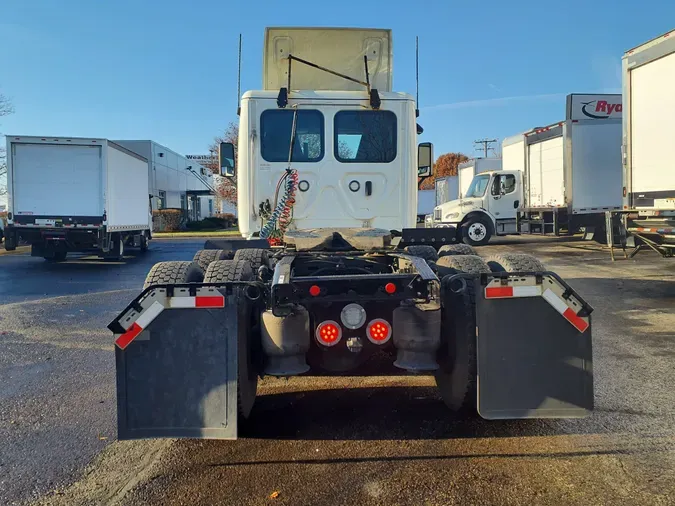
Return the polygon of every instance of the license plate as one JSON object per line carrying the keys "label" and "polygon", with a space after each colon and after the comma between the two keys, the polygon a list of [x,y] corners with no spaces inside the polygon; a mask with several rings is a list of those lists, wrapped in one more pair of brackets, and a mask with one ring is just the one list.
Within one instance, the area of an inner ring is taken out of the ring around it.
{"label": "license plate", "polygon": [[49,226],[55,226],[57,222],[53,219],[36,219],[35,221],[36,225]]}

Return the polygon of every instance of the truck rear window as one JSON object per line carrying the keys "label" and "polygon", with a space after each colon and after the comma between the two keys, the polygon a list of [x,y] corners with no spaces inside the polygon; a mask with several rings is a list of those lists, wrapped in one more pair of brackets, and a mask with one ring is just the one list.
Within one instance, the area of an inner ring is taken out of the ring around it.
{"label": "truck rear window", "polygon": [[[289,156],[294,110],[266,110],[261,115],[261,152],[263,159],[269,162],[288,162]],[[314,110],[297,110],[296,134],[291,161],[302,162],[318,162],[324,157],[324,118],[321,112]]]}
{"label": "truck rear window", "polygon": [[347,163],[351,162],[368,163],[387,163],[393,161],[396,157],[396,115],[390,111],[342,111],[335,114],[334,127],[334,153],[337,160]]}

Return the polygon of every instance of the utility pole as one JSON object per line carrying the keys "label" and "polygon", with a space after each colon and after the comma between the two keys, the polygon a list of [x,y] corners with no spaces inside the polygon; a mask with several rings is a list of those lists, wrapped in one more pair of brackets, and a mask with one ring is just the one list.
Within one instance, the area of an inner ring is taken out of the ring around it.
{"label": "utility pole", "polygon": [[488,152],[491,148],[490,149],[491,144],[496,143],[498,139],[480,139],[482,140],[478,140],[474,141],[474,144],[482,147],[477,147],[476,150],[479,151],[483,151],[486,159],[488,156]]}

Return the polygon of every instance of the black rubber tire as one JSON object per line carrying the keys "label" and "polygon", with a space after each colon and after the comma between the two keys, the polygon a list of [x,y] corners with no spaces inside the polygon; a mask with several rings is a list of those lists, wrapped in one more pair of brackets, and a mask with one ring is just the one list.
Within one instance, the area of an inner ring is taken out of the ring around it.
{"label": "black rubber tire", "polygon": [[[460,412],[468,416],[476,416],[477,386],[476,327],[475,306],[475,282],[469,279],[466,283],[466,289],[461,293],[445,293],[444,298],[442,329],[442,346],[438,356],[439,370],[434,373],[438,390],[445,404],[454,412]],[[489,268],[482,258],[472,255],[448,255],[440,258],[438,264],[447,276],[463,272],[474,274],[489,273]]]}
{"label": "black rubber tire", "polygon": [[140,242],[140,252],[145,254],[148,250],[149,244],[149,240],[147,235],[146,235],[144,231],[141,235]]}
{"label": "black rubber tire", "polygon": [[[448,272],[450,275],[458,272],[464,272],[474,274],[489,273],[491,272],[490,268],[487,264],[481,257],[474,255],[448,255],[440,257],[436,263],[437,267],[448,268],[453,270],[455,272]],[[446,275],[444,272],[440,274]]]}
{"label": "black rubber tire", "polygon": [[256,277],[259,268],[263,265],[270,266],[269,254],[269,250],[260,248],[246,248],[237,250],[234,255],[234,261],[245,261],[249,263],[254,274]]}
{"label": "black rubber tire", "polygon": [[537,271],[535,272],[545,271],[546,269],[543,263],[535,257],[527,254],[515,253],[505,253],[503,254],[493,255],[487,258],[486,262],[492,272],[524,272]]}
{"label": "black rubber tire", "polygon": [[422,258],[427,261],[438,261],[439,256],[436,250],[433,246],[425,245],[413,245],[404,247],[404,251],[413,256]]}
{"label": "black rubber tire", "polygon": [[438,256],[440,257],[444,256],[465,255],[477,255],[476,250],[471,246],[467,244],[460,243],[447,245],[442,246],[438,251]]}
{"label": "black rubber tire", "polygon": [[109,252],[104,255],[104,261],[122,261],[124,256],[125,248],[124,241],[121,233],[112,234],[111,241],[111,245]]}
{"label": "black rubber tire", "polygon": [[199,250],[194,256],[192,261],[196,262],[199,266],[205,274],[209,266],[213,261],[220,260],[227,260],[232,258],[232,253],[225,250],[217,249],[209,249],[205,250]]}
{"label": "black rubber tire", "polygon": [[200,267],[195,262],[183,261],[169,261],[157,263],[153,266],[146,277],[143,288],[145,289],[152,285],[165,284],[192,283],[197,283],[202,282],[204,274]]}
{"label": "black rubber tire", "polygon": [[[479,246],[486,245],[490,240],[492,233],[492,225],[487,218],[480,216],[475,216],[470,218],[460,226],[460,231],[463,242],[472,246]],[[482,224],[485,228],[485,236],[480,240],[475,240],[470,237],[469,232],[472,226],[478,224]]]}
{"label": "black rubber tire", "polygon": [[48,257],[44,257],[44,259],[48,262],[53,263],[57,263],[65,261],[67,256],[67,252],[63,251],[57,251],[59,252],[55,252],[53,256]]}
{"label": "black rubber tire", "polygon": [[[255,368],[253,354],[255,344],[253,340],[256,333],[251,329],[259,328],[255,306],[247,298],[243,289],[235,287],[234,293],[238,303],[239,332],[238,339],[238,370],[237,393],[237,407],[239,419],[244,420],[248,418],[255,402],[258,380],[258,373]],[[204,282],[210,282],[214,283],[240,281],[254,281],[254,274],[249,261],[239,260],[217,260],[210,264],[204,276]]]}
{"label": "black rubber tire", "polygon": [[4,247],[6,251],[12,251],[16,250],[18,239],[17,234],[15,233],[10,233],[10,234],[4,236]]}

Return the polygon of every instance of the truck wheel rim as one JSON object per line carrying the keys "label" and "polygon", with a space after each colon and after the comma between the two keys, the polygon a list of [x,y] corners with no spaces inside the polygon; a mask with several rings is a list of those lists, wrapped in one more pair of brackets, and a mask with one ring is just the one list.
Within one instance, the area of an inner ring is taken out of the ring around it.
{"label": "truck wheel rim", "polygon": [[468,233],[469,238],[475,241],[480,241],[484,239],[487,234],[487,230],[484,224],[480,223],[474,223],[469,226]]}

